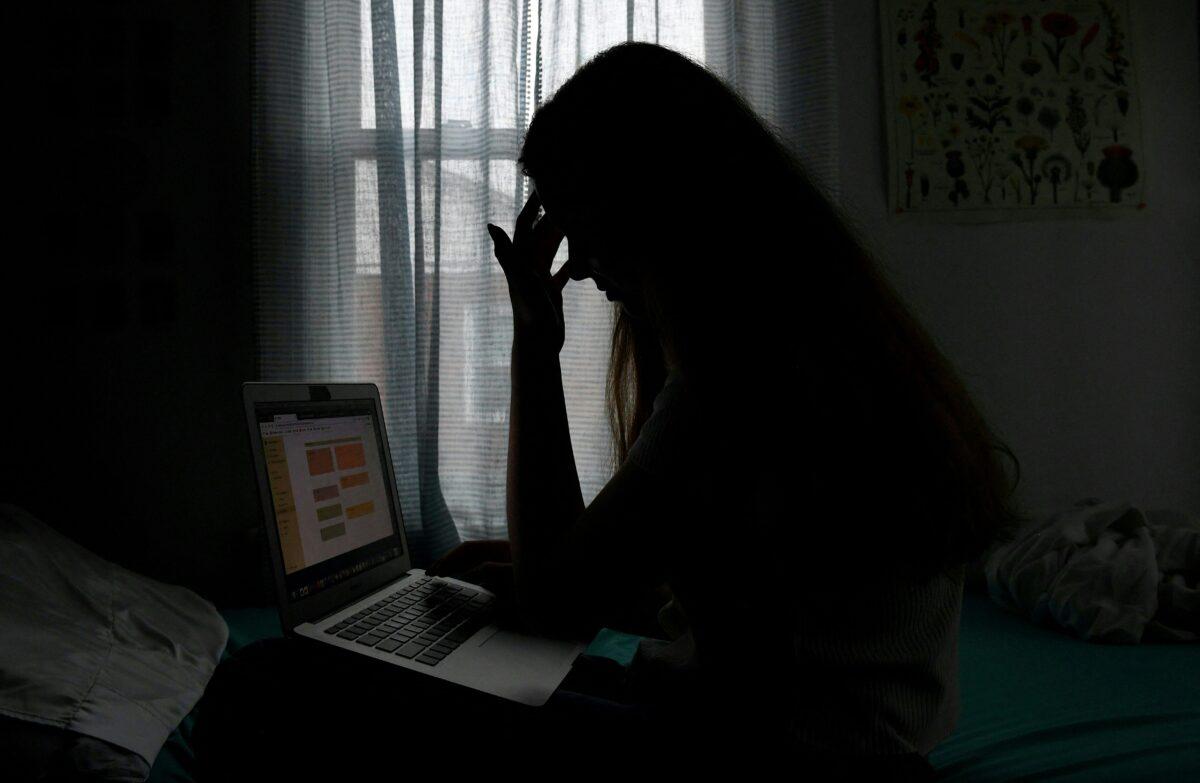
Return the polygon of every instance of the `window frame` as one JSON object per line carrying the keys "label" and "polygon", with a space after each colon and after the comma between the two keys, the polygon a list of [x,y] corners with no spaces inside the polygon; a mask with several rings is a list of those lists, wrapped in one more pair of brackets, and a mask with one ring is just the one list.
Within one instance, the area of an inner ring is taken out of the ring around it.
{"label": "window frame", "polygon": [[[443,124],[435,128],[404,127],[398,135],[395,130],[363,127],[363,34],[366,29],[364,15],[372,12],[371,0],[360,0],[358,13],[339,30],[329,51],[332,68],[353,74],[344,88],[330,98],[338,106],[344,106],[344,110],[333,112],[332,134],[334,147],[339,151],[333,166],[335,192],[350,194],[352,204],[357,195],[357,167],[359,160],[376,162],[378,149],[399,146],[415,161],[469,160],[490,163],[494,161],[510,161],[514,163],[525,130],[512,127],[465,127],[453,124]],[[538,42],[530,39],[530,31],[537,30],[540,24],[540,2],[527,2],[522,47],[527,75],[535,72]],[[351,236],[350,248],[338,248],[355,278],[377,279],[380,273],[377,267],[359,268],[357,256],[357,217],[352,213],[343,236]],[[525,106],[536,106],[541,96],[534,96],[535,81],[540,88],[540,80],[526,79]],[[521,201],[528,197],[529,184],[519,180]],[[377,68],[373,45],[371,51],[372,69]]]}

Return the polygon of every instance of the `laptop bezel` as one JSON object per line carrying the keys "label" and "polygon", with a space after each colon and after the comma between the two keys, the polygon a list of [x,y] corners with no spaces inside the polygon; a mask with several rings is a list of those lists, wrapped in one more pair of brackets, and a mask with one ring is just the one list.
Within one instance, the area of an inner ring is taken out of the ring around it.
{"label": "laptop bezel", "polygon": [[[400,498],[396,488],[388,438],[377,386],[372,383],[285,383],[247,382],[243,385],[243,398],[264,526],[283,631],[290,636],[295,627],[306,622],[314,622],[405,576],[411,568],[411,555],[405,531]],[[309,597],[294,601],[289,598],[284,567],[256,409],[261,404],[297,402],[329,402],[371,399],[383,444],[382,463],[397,518],[394,522],[400,541],[401,555]]]}

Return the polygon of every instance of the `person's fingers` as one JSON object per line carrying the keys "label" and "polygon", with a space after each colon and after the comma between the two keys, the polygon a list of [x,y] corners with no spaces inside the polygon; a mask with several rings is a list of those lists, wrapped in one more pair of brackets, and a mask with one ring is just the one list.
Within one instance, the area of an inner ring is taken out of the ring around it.
{"label": "person's fingers", "polygon": [[485,562],[505,563],[511,561],[511,549],[508,539],[489,539],[463,542],[437,560],[426,568],[426,573],[433,576],[445,576],[467,571]]}
{"label": "person's fingers", "polygon": [[473,584],[481,585],[482,571],[483,564],[478,564],[456,575],[456,579]]}
{"label": "person's fingers", "polygon": [[507,276],[510,271],[510,262],[512,246],[512,242],[504,231],[499,227],[489,223],[487,226],[489,234],[493,240],[494,254],[502,269]]}
{"label": "person's fingers", "polygon": [[493,224],[487,223],[487,230],[493,241],[496,256],[503,263],[508,259],[501,259],[501,256],[506,256],[513,244],[503,229]]}
{"label": "person's fingers", "polygon": [[512,568],[511,564],[492,561],[481,562],[458,577],[463,581],[478,585],[492,592],[499,594],[505,593],[512,579]]}
{"label": "person's fingers", "polygon": [[[535,227],[532,241],[539,247],[536,255],[546,259],[545,269],[533,270],[542,275],[548,275],[559,245],[566,236],[553,227],[549,227],[545,230],[540,230]],[[506,275],[514,271],[513,264],[514,260],[513,251],[519,240],[516,236],[510,240],[506,233],[501,228],[489,223],[487,229],[493,241],[495,255]],[[523,270],[526,274],[531,270]]]}
{"label": "person's fingers", "polygon": [[450,553],[427,566],[425,570],[427,576],[442,576],[446,575],[450,572],[447,567],[447,563],[452,553]]}
{"label": "person's fingers", "polygon": [[551,280],[553,285],[553,289],[561,292],[565,287],[570,279],[571,269],[571,262],[569,259],[558,271],[552,275]]}
{"label": "person's fingers", "polygon": [[540,198],[536,190],[534,190],[518,215],[514,235],[514,242],[517,237],[527,234],[532,228],[541,205]]}
{"label": "person's fingers", "polygon": [[537,271],[548,276],[559,247],[566,236],[552,221],[543,219],[536,224],[534,232],[538,249],[537,253],[539,259],[543,260],[545,266]]}

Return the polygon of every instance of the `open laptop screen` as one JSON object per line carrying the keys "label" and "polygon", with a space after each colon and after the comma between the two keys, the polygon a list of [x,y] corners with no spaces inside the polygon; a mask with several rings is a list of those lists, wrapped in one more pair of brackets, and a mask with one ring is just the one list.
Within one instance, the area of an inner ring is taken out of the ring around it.
{"label": "open laptop screen", "polygon": [[267,471],[287,589],[292,601],[305,598],[401,555],[402,551],[391,487],[393,479],[385,474],[381,455],[384,444],[371,399],[316,402],[286,402],[258,403],[255,408],[265,464],[257,467]]}

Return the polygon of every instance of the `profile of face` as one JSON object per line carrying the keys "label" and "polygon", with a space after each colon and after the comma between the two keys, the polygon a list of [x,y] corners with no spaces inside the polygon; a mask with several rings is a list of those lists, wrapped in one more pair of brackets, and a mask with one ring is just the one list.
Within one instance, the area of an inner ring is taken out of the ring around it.
{"label": "profile of face", "polygon": [[641,312],[638,283],[602,250],[594,229],[586,225],[577,212],[562,200],[557,198],[552,184],[545,180],[541,181],[531,180],[534,189],[540,197],[545,216],[563,232],[568,244],[568,275],[573,280],[593,279],[598,289],[603,292],[610,301],[616,301],[631,315],[638,316]]}

